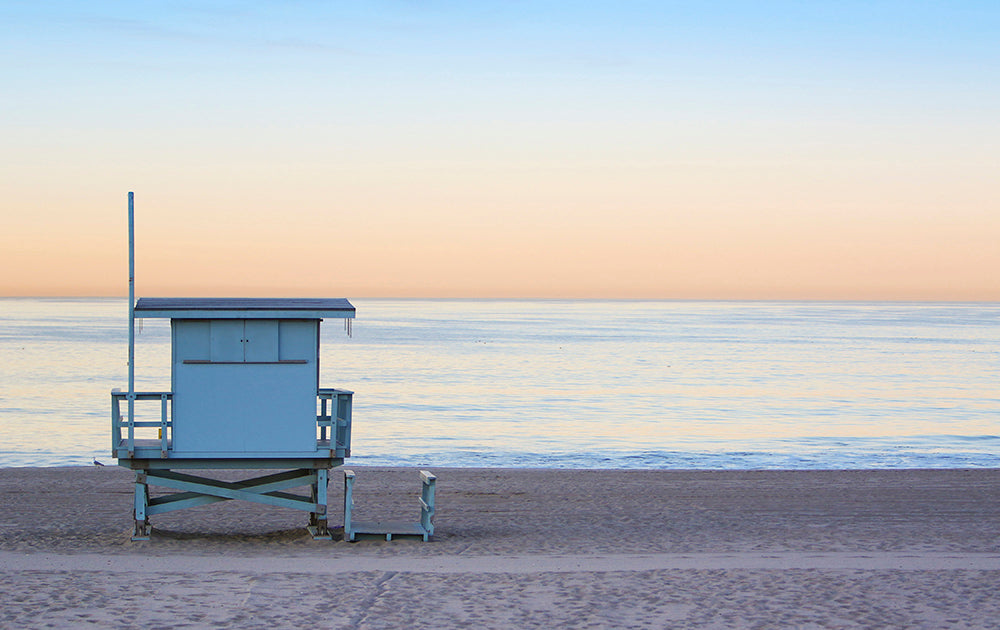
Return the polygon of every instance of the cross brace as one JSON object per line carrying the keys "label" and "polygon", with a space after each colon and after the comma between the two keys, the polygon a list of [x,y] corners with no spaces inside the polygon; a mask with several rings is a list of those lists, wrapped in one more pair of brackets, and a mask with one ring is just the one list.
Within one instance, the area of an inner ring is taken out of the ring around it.
{"label": "cross brace", "polygon": [[[135,530],[132,540],[148,540],[151,528],[149,521],[150,516],[176,510],[228,500],[242,500],[269,505],[302,510],[310,513],[309,528],[315,539],[331,539],[327,524],[327,500],[328,470],[324,468],[292,470],[234,482],[229,482],[163,469],[136,470],[135,505]],[[148,485],[155,485],[180,490],[180,492],[150,499]],[[303,496],[282,491],[304,485],[310,485],[310,496]]]}

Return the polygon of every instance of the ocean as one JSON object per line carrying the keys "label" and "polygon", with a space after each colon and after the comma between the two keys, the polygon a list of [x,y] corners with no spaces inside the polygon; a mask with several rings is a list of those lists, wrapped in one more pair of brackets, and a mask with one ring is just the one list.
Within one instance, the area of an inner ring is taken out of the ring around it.
{"label": "ocean", "polygon": [[[787,469],[951,468],[1000,467],[1000,304],[714,301],[351,299],[358,311],[349,337],[340,321],[326,321],[323,328],[320,385],[354,390],[353,464],[427,467]],[[127,389],[127,299],[1,298],[0,303],[0,467],[114,464],[110,454],[110,389]],[[169,322],[144,320],[136,344],[136,389],[170,390]]]}

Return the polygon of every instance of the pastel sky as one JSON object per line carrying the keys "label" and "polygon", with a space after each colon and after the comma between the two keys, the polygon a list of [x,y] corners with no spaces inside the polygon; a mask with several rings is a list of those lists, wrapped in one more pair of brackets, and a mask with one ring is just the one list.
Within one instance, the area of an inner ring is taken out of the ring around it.
{"label": "pastel sky", "polygon": [[368,1],[0,2],[0,295],[123,295],[127,293],[127,191],[136,191],[137,295],[221,295],[1000,300],[1000,3],[899,1],[675,2]]}

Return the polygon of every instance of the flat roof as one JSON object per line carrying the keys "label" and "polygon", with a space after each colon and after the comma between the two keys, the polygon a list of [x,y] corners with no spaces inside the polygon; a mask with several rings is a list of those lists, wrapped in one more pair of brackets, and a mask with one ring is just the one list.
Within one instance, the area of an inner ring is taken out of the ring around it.
{"label": "flat roof", "polygon": [[177,319],[299,319],[354,318],[356,309],[346,298],[139,298],[134,309],[136,317],[145,318],[159,317]]}

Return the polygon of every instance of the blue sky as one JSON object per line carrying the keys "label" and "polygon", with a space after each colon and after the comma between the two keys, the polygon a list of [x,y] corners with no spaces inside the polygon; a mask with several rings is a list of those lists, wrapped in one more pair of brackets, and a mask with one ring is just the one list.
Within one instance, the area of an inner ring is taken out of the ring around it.
{"label": "blue sky", "polygon": [[[617,297],[869,297],[939,299],[1000,299],[993,242],[1000,242],[1000,196],[993,182],[1000,158],[999,5],[982,2],[773,2],[658,3],[476,2],[288,2],[112,3],[0,2],[0,74],[6,87],[0,101],[7,254],[0,263],[32,271],[1,286],[0,293],[116,292],[107,279],[120,262],[120,206],[126,190],[136,190],[140,213],[140,260],[154,289],[190,292],[323,292],[340,288],[372,295],[577,295]],[[338,235],[340,266],[317,286],[294,280],[325,259],[301,247],[317,234]],[[275,252],[255,281],[243,279],[241,250]],[[193,269],[211,262],[208,247],[222,257],[211,280]]]}

